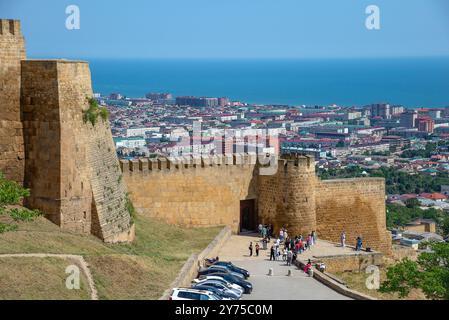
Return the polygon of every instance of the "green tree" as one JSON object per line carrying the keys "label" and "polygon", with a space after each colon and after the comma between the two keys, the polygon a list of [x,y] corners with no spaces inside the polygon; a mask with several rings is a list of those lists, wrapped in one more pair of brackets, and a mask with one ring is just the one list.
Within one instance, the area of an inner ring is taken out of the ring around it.
{"label": "green tree", "polygon": [[420,203],[418,199],[414,198],[411,198],[406,200],[406,204],[407,208],[414,208],[419,207]]}
{"label": "green tree", "polygon": [[406,297],[412,289],[421,289],[428,299],[444,299],[449,300],[449,243],[440,242],[442,243],[430,243],[431,252],[422,252],[416,262],[410,260],[406,258],[397,264],[387,269],[387,280],[382,283],[380,290],[382,292],[394,292],[398,293],[400,297]]}

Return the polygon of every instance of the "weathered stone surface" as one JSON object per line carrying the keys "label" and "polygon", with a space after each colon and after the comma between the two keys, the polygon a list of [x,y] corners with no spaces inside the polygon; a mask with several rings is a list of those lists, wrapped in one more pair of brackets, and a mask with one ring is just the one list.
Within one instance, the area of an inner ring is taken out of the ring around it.
{"label": "weathered stone surface", "polygon": [[8,178],[23,184],[24,168],[24,161],[25,157],[24,153],[20,101],[20,61],[26,58],[24,40],[20,28],[20,22],[16,20],[0,20],[0,124],[0,171]]}
{"label": "weathered stone surface", "polygon": [[26,156],[25,185],[31,189],[31,196],[26,200],[29,207],[39,209],[46,213],[49,219],[64,229],[79,233],[93,234],[108,242],[116,242],[124,239],[131,228],[130,216],[126,204],[126,187],[122,181],[120,168],[108,123],[99,118],[95,126],[88,122],[83,122],[83,111],[88,108],[87,98],[92,96],[89,66],[84,62],[78,62],[58,60],[23,60],[22,65],[22,99]]}
{"label": "weathered stone surface", "polygon": [[234,155],[232,164],[211,166],[208,158],[203,156],[200,166],[187,168],[180,170],[166,159],[158,159],[159,166],[153,166],[147,171],[132,171],[129,163],[123,162],[124,179],[136,208],[144,214],[175,224],[192,227],[199,226],[230,225],[233,232],[238,232],[240,224],[240,200],[256,199],[256,210],[258,214],[258,222],[272,224],[277,232],[282,227],[286,227],[290,235],[306,235],[315,229],[321,239],[338,242],[342,231],[346,231],[348,244],[354,244],[357,236],[362,236],[365,245],[386,253],[390,253],[390,236],[386,230],[385,205],[385,188],[383,179],[352,179],[321,181],[316,177],[313,158],[303,156],[280,160],[275,175],[259,175],[260,164],[254,162],[250,155]]}
{"label": "weathered stone surface", "polygon": [[[137,210],[149,216],[161,219],[169,223],[191,227],[200,226],[230,225],[234,233],[238,232],[240,220],[240,199],[257,199],[257,176],[254,165],[243,166],[229,165],[209,165],[179,169],[174,163],[161,159],[158,164],[163,164],[164,170],[157,166],[146,172],[142,171],[138,172],[129,170],[129,165],[125,164],[122,165],[124,171],[123,176],[134,204]],[[201,159],[209,163],[209,159]]]}

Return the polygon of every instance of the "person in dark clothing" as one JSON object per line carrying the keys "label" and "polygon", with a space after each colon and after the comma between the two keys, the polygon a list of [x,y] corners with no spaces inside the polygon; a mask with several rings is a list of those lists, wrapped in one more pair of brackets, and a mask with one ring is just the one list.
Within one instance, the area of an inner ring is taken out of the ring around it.
{"label": "person in dark clothing", "polygon": [[275,251],[274,246],[271,246],[270,253],[270,261],[274,261],[276,260],[275,257]]}
{"label": "person in dark clothing", "polygon": [[256,256],[259,256],[259,250],[260,248],[258,243],[256,243],[255,248],[256,252]]}
{"label": "person in dark clothing", "polygon": [[361,251],[362,249],[362,239],[359,235],[359,237],[357,237],[356,242],[356,251]]}
{"label": "person in dark clothing", "polygon": [[253,245],[251,241],[249,247],[249,252],[250,252],[249,256],[252,256],[253,252]]}

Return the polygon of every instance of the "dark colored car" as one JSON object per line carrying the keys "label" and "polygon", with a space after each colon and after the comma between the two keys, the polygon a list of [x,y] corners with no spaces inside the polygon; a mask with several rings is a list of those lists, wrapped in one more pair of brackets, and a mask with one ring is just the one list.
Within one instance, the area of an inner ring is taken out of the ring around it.
{"label": "dark colored car", "polygon": [[211,267],[200,269],[198,273],[199,276],[203,275],[207,275],[213,273],[227,273],[231,274],[236,277],[244,279],[244,275],[241,273],[232,271],[229,269],[223,266],[211,266]]}
{"label": "dark colored car", "polygon": [[230,271],[237,272],[243,274],[245,278],[251,277],[249,271],[234,265],[233,263],[225,261],[217,261],[212,265],[215,266],[223,266],[230,270]]}
{"label": "dark colored car", "polygon": [[191,288],[199,290],[204,290],[209,291],[222,298],[228,298],[234,300],[238,300],[238,296],[236,294],[229,290],[225,290],[218,288],[217,287],[205,284],[197,284],[199,285],[195,285]]}
{"label": "dark colored car", "polygon": [[[237,277],[231,274],[232,273],[228,273],[216,272],[218,273],[213,273],[207,274],[213,276],[218,276],[232,283],[236,284],[240,286],[244,289],[244,293],[249,295],[252,291],[253,287],[251,283],[239,277]],[[200,278],[201,280],[201,275]]]}

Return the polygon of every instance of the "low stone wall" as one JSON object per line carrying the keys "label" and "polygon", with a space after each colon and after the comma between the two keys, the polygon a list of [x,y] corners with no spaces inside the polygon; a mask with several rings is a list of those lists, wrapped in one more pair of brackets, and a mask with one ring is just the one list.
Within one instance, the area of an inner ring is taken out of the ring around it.
{"label": "low stone wall", "polygon": [[326,271],[330,272],[361,271],[365,270],[369,265],[373,265],[380,266],[383,264],[383,255],[380,253],[355,253],[350,255],[341,255],[335,256],[317,257],[311,260],[313,261],[318,262],[323,262],[326,266]]}
{"label": "low stone wall", "polygon": [[419,251],[416,250],[410,247],[408,247],[400,245],[393,245],[393,250],[392,259],[394,259],[394,261],[400,261],[405,258],[408,258],[413,261],[416,261],[419,255]]}
{"label": "low stone wall", "polygon": [[214,239],[203,251],[198,254],[192,254],[182,268],[177,278],[173,281],[168,289],[164,291],[163,295],[158,300],[168,300],[171,292],[172,288],[181,287],[190,287],[192,279],[196,278],[199,267],[203,266],[204,259],[216,257],[221,249],[224,243],[228,240],[232,233],[231,227],[227,226],[226,225]]}
{"label": "low stone wall", "polygon": [[[321,272],[317,269],[313,267],[313,278],[322,283],[333,290],[343,295],[355,300],[377,300],[377,299],[356,291],[350,289],[343,284],[338,282],[326,274]],[[305,261],[297,260],[296,259],[295,264],[298,268],[303,269],[305,265]]]}

